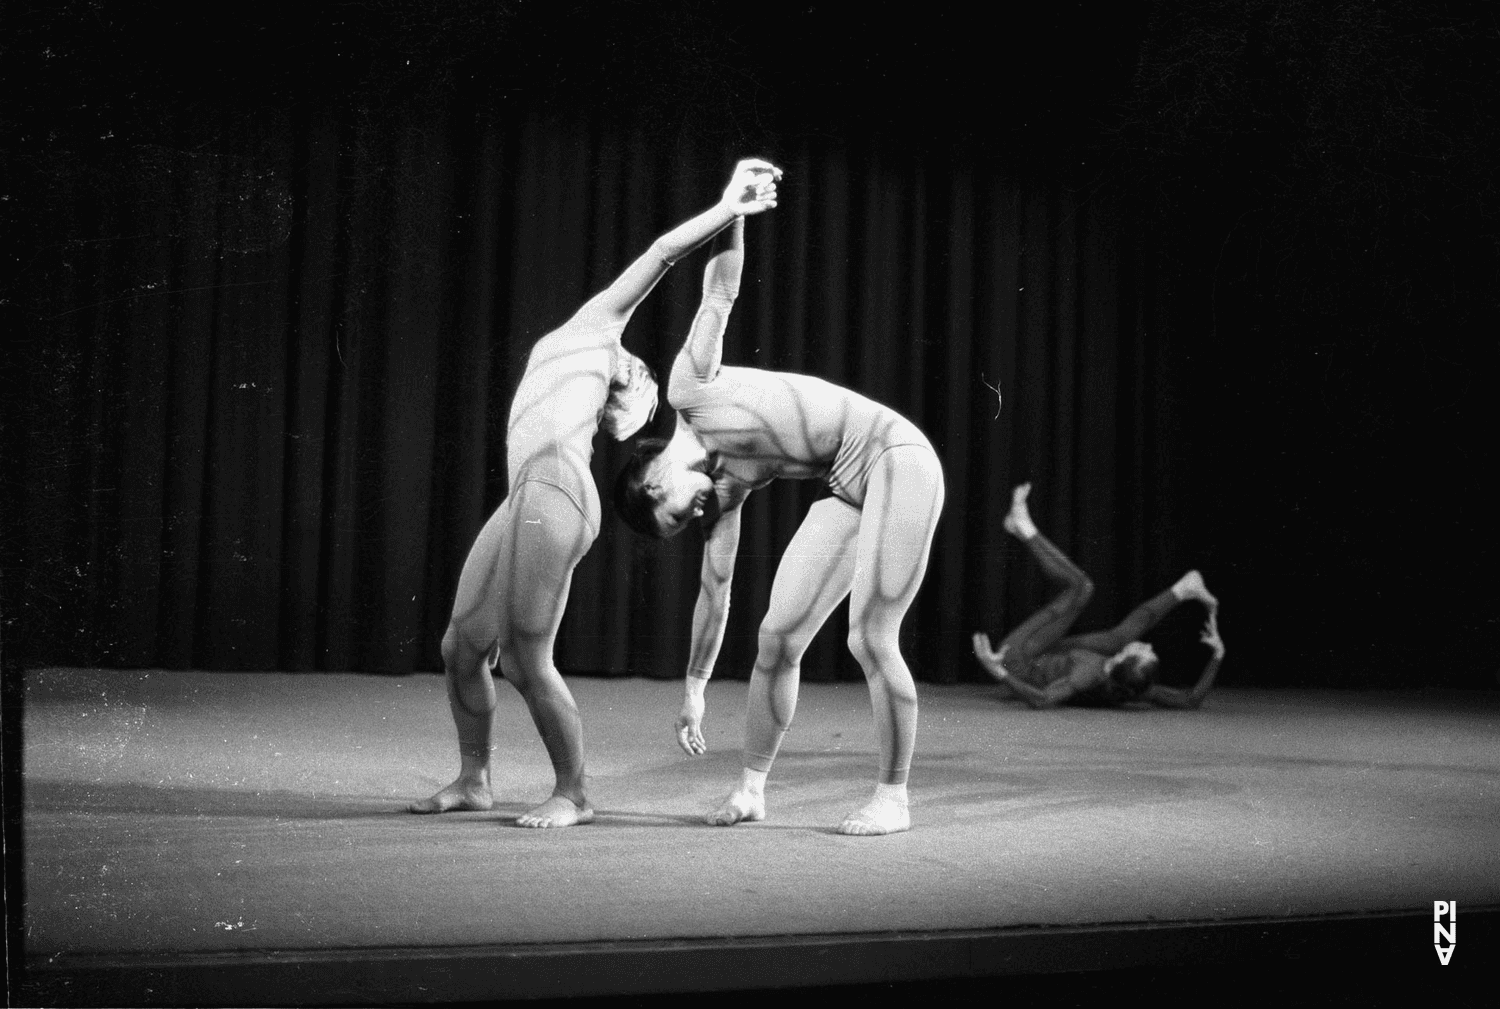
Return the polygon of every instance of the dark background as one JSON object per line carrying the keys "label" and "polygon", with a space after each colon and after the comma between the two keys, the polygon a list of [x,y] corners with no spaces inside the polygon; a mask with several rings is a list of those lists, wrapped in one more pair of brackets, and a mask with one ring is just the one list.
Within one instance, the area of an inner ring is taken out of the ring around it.
{"label": "dark background", "polygon": [[[1497,604],[1489,477],[1495,436],[1500,30],[1490,5],[1260,2],[1041,5],[1022,19],[894,6],[391,2],[278,8],[226,2],[205,13],[145,2],[6,4],[0,34],[0,229],[3,648],[7,664],[392,672],[433,670],[459,567],[476,530],[504,494],[504,414],[526,350],[666,229],[715,200],[738,156],[767,156],[787,168],[780,208],[749,223],[746,281],[727,339],[725,361],[816,373],[896,406],[928,431],[946,464],[949,501],[925,585],[904,632],[919,679],[977,680],[968,633],[1004,630],[1043,600],[1044,584],[999,524],[1012,483],[1032,479],[1037,523],[1092,573],[1100,590],[1080,625],[1102,626],[1194,566],[1223,600],[1224,684],[1332,686],[1495,685]],[[637,540],[612,517],[577,575],[556,658],[565,671],[681,676],[701,542],[692,533],[661,547]],[[783,483],[751,499],[720,676],[746,677],[776,558],[817,489]],[[679,265],[637,313],[624,340],[664,374],[696,307],[701,255]],[[837,616],[803,664],[808,679],[857,678]],[[1196,612],[1178,612],[1158,642],[1180,679],[1197,670]],[[600,439],[594,465],[604,499],[625,452]]]}

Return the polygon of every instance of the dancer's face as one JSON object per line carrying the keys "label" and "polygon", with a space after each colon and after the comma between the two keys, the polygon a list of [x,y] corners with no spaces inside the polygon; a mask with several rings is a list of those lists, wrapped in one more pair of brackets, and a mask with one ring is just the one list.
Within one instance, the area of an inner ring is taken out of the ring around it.
{"label": "dancer's face", "polygon": [[655,506],[654,515],[664,537],[669,538],[676,535],[692,521],[714,511],[717,505],[713,481],[707,473],[688,462],[668,459],[664,453],[649,466],[645,475],[650,486]]}

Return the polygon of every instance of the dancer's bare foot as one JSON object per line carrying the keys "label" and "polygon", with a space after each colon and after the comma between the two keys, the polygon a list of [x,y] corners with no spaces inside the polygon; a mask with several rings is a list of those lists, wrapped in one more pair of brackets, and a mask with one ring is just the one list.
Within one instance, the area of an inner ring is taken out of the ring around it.
{"label": "dancer's bare foot", "polygon": [[838,833],[848,835],[872,836],[907,831],[910,827],[910,818],[905,786],[877,785],[875,796],[862,808],[848,815],[838,828]]}
{"label": "dancer's bare foot", "polygon": [[516,821],[516,826],[531,828],[557,828],[590,823],[594,819],[595,813],[585,799],[581,804],[560,794],[554,794],[543,803],[521,815]]}
{"label": "dancer's bare foot", "polygon": [[1013,490],[1011,508],[1003,520],[1003,528],[1011,534],[1023,539],[1028,539],[1036,534],[1036,528],[1029,513],[1027,498],[1031,489],[1030,482],[1016,486]]}
{"label": "dancer's bare foot", "polygon": [[413,802],[408,808],[410,812],[424,814],[460,810],[488,811],[493,807],[492,793],[487,779],[482,777],[467,777],[463,775],[431,797]]}
{"label": "dancer's bare foot", "polygon": [[732,825],[744,821],[760,821],[764,819],[766,810],[764,794],[749,788],[742,784],[725,800],[718,809],[707,815],[706,822],[711,825],[722,826]]}
{"label": "dancer's bare foot", "polygon": [[1200,601],[1211,610],[1216,610],[1219,605],[1218,599],[1208,590],[1200,572],[1196,569],[1188,572],[1173,585],[1172,591],[1180,600],[1195,599]]}

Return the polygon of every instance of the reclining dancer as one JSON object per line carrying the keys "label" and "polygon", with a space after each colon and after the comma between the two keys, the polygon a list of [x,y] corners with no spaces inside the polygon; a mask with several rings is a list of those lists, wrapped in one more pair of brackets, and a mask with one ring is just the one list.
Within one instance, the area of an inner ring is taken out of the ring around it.
{"label": "reclining dancer", "polygon": [[705,542],[683,703],[676,727],[679,745],[690,754],[703,754],[704,689],[722,643],[740,531],[742,506],[750,492],[779,478],[824,480],[833,494],[812,505],[778,564],[750,683],[741,781],[706,821],[720,826],[765,818],[764,783],[795,710],[802,654],[839,601],[851,597],[849,647],[866,674],[882,761],[873,797],[838,826],[844,834],[880,835],[909,829],[907,782],[916,733],[917,697],[913,678],[898,648],[899,627],[921,584],[944,497],[943,471],[931,444],[918,428],[896,412],[856,393],[811,376],[721,365],[722,336],[739,285],[743,254],[743,222],[720,235],[705,273],[702,304],[669,378],[668,401],[679,413],[671,441],[644,439],[616,482],[616,507],[637,532],[663,539],[676,535],[695,518],[703,522]]}
{"label": "reclining dancer", "polygon": [[[997,651],[985,633],[973,635],[973,650],[982,667],[1037,709],[1066,703],[1093,706],[1118,706],[1137,701],[1173,708],[1198,708],[1214,683],[1225,649],[1217,627],[1218,600],[1207,589],[1198,570],[1188,572],[1171,587],[1135,609],[1113,630],[1063,637],[1094,593],[1089,577],[1036,529],[1027,508],[1030,483],[1014,488],[1011,508],[1003,523],[1006,530],[1024,541],[1046,573],[1066,586],[1054,600],[1007,635]],[[1213,652],[1196,684],[1188,691],[1155,683],[1160,663],[1150,645],[1138,639],[1181,602],[1194,598],[1207,606],[1208,616],[1200,638]]]}
{"label": "reclining dancer", "polygon": [[450,707],[457,730],[461,766],[457,779],[431,797],[411,804],[414,813],[491,809],[493,802],[489,769],[496,693],[491,673],[496,665],[522,696],[545,745],[557,779],[552,796],[516,820],[524,827],[562,827],[591,821],[594,814],[586,796],[581,724],[575,701],[553,662],[554,643],[567,601],[573,570],[598,536],[602,509],[590,471],[593,435],[601,428],[618,440],[628,439],[648,422],[657,407],[657,386],[650,368],[621,346],[621,333],[636,308],[673,264],[744,214],[758,213],[775,203],[765,195],[765,162],[741,161],[719,203],[662,236],[607,288],[590,299],[564,324],[535,343],[510,409],[507,433],[508,496],[482,528],[462,568],[452,615],[442,646]]}

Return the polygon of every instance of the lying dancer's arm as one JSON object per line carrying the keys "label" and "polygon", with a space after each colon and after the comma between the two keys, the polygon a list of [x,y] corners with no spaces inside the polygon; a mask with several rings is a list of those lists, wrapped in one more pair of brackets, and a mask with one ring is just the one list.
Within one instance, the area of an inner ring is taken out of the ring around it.
{"label": "lying dancer's arm", "polygon": [[739,161],[729,185],[716,205],[673,229],[655,240],[649,250],[628,267],[608,288],[593,297],[581,311],[602,314],[616,320],[627,319],[671,266],[745,214],[756,213],[775,205],[774,181],[770,186],[768,196],[765,180],[781,173],[768,163],[757,159]]}
{"label": "lying dancer's arm", "polygon": [[737,504],[721,514],[706,535],[701,568],[700,591],[695,605],[684,701],[676,726],[677,739],[681,748],[690,755],[701,755],[707,749],[701,727],[705,707],[704,690],[710,677],[720,649],[729,611],[731,585],[740,534],[740,510]]}
{"label": "lying dancer's arm", "polygon": [[1199,640],[1212,648],[1212,654],[1195,685],[1189,691],[1153,684],[1143,699],[1162,707],[1193,709],[1200,707],[1212,687],[1225,652],[1225,648],[1217,627],[1217,609],[1213,608],[1210,612]]}

